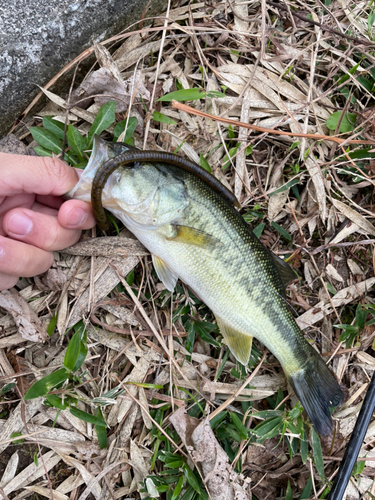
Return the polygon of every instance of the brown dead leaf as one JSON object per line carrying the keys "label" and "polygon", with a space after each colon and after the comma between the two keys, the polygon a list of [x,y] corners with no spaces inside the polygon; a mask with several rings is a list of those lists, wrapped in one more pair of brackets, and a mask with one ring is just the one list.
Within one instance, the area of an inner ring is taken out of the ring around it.
{"label": "brown dead leaf", "polygon": [[[25,489],[32,492],[36,493],[38,495],[49,498],[51,497],[51,490],[48,488],[36,485],[32,485],[34,486],[26,486]],[[69,498],[68,496],[61,493],[55,490],[52,490],[54,500],[68,500]]]}
{"label": "brown dead leaf", "polygon": [[40,276],[35,277],[34,280],[39,290],[43,290],[48,291],[52,290],[56,291],[60,291],[67,280],[67,275],[62,269],[51,267],[47,272]]}
{"label": "brown dead leaf", "polygon": [[[279,220],[280,218],[284,217],[283,209],[287,201],[289,193],[289,189],[285,189],[287,190],[282,191],[271,196],[269,200],[268,211],[268,218],[270,222]],[[280,187],[283,183],[280,179],[276,188]]]}
{"label": "brown dead leaf", "polygon": [[253,491],[256,498],[263,499],[269,498],[270,499],[277,499],[277,491],[276,482],[270,479],[262,472],[256,472],[251,474],[251,479],[255,486],[252,491]]}
{"label": "brown dead leaf", "polygon": [[315,190],[316,201],[317,201],[319,208],[319,215],[323,221],[327,218],[327,211],[325,189],[324,178],[321,171],[320,167],[314,158],[310,154],[305,163],[308,171],[311,177]]}
{"label": "brown dead leaf", "polygon": [[43,476],[60,462],[61,458],[52,450],[39,457],[38,466],[33,462],[25,468],[16,476],[3,488],[3,492],[7,495],[21,488],[26,486],[31,483]]}
{"label": "brown dead leaf", "polygon": [[7,463],[5,470],[2,477],[1,478],[0,483],[0,487],[2,488],[10,482],[14,477],[18,468],[19,460],[19,456],[18,451],[17,451],[12,454],[12,455]]}
{"label": "brown dead leaf", "polygon": [[96,42],[94,46],[95,48],[95,54],[97,58],[99,64],[101,68],[107,69],[118,82],[122,83],[123,79],[122,78],[118,67],[112,58],[111,54],[105,46]]}
{"label": "brown dead leaf", "polygon": [[148,495],[139,491],[142,487],[142,484],[145,480],[147,476],[150,472],[150,464],[147,463],[142,454],[141,450],[133,440],[130,440],[130,455],[131,463],[133,467],[134,477],[133,482],[130,488],[130,492],[138,490],[142,499]]}
{"label": "brown dead leaf", "polygon": [[340,428],[341,427],[337,426],[337,431],[327,436],[320,436],[321,446],[322,444],[323,455],[335,455],[339,451],[340,451],[345,443],[345,438],[340,432]]}
{"label": "brown dead leaf", "polygon": [[328,264],[325,269],[327,274],[332,278],[335,280],[340,282],[343,283],[344,281],[342,277],[337,270],[332,264]]}
{"label": "brown dead leaf", "polygon": [[130,255],[142,256],[150,253],[139,241],[132,238],[120,237],[115,237],[110,237],[92,238],[81,241],[63,250],[63,253],[71,255],[90,256],[110,256],[115,255],[123,257],[127,257]]}
{"label": "brown dead leaf", "polygon": [[[334,307],[337,308],[345,304],[348,304],[365,293],[373,287],[375,283],[375,278],[370,278],[362,282],[345,288],[339,291],[331,300]],[[331,314],[333,310],[330,302],[327,302],[327,299],[324,299],[296,319],[297,323],[302,330],[313,324],[323,319],[324,316]]]}
{"label": "brown dead leaf", "polygon": [[216,439],[210,425],[208,418],[201,421],[186,414],[185,409],[181,408],[170,416],[170,420],[186,447],[194,462],[200,463],[204,481],[207,487],[212,500],[247,500],[251,498],[251,492],[246,492],[240,484],[238,475],[232,469],[227,455],[221,447]]}
{"label": "brown dead leaf", "polygon": [[[118,257],[110,260],[103,258],[103,262],[98,264],[98,268],[103,265],[102,269],[107,268],[103,272],[99,270],[97,277],[94,278],[94,293],[92,299],[92,303],[96,303],[101,300],[110,293],[120,280],[118,275],[117,270],[123,275],[127,275],[139,262],[139,259],[135,256],[128,256],[130,257],[118,259]],[[69,318],[68,323],[64,328],[69,328],[79,321],[84,315],[88,309],[88,304],[90,300],[90,287],[88,282],[84,291],[75,304]],[[106,268],[109,264],[116,265],[116,270],[110,267]]]}
{"label": "brown dead leaf", "polygon": [[[16,350],[12,350],[6,355],[9,361],[14,370],[15,374],[27,373],[31,372],[24,358],[16,354]],[[23,397],[27,391],[31,386],[30,374],[28,378],[25,374],[24,376],[17,377],[17,386]]]}
{"label": "brown dead leaf", "polygon": [[267,466],[267,470],[272,470],[278,467],[283,463],[287,461],[287,458],[280,443],[279,439],[275,438],[271,439],[265,440],[263,444],[251,444],[248,448],[246,454],[246,465],[250,464],[254,464],[258,467],[263,466]]}
{"label": "brown dead leaf", "polygon": [[90,492],[92,493],[96,500],[99,500],[101,495],[101,488],[97,481],[95,481],[95,478],[81,462],[69,456],[59,452],[59,456],[64,460],[64,462],[68,465],[77,469],[82,477],[88,488],[90,488]]}
{"label": "brown dead leaf", "polygon": [[0,293],[0,307],[1,307],[11,314],[17,326],[19,332],[24,339],[34,342],[45,342],[48,338],[47,333],[41,321],[36,314],[30,307],[28,304],[14,288],[10,290],[5,290]]}
{"label": "brown dead leaf", "polygon": [[114,100],[116,104],[116,112],[121,113],[127,110],[132,97],[135,92],[137,96],[141,95],[144,100],[149,101],[150,97],[150,93],[144,85],[141,73],[137,71],[132,77],[125,81],[119,82],[107,68],[102,68],[92,73],[80,86],[74,93],[72,97],[73,103],[83,107],[82,99],[86,100],[86,106],[89,105],[91,99],[93,98],[95,102],[101,106],[110,100]]}
{"label": "brown dead leaf", "polygon": [[375,235],[375,227],[364,217],[355,210],[344,203],[336,199],[332,198],[332,202],[336,209],[360,228],[368,234]]}

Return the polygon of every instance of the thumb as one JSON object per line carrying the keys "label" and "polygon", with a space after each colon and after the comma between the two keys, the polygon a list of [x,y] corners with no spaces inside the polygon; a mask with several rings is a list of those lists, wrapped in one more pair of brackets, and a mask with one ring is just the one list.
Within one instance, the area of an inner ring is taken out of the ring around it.
{"label": "thumb", "polygon": [[75,170],[57,158],[28,156],[0,153],[0,196],[10,196],[22,193],[33,193],[41,195],[48,195],[61,196],[71,189],[78,181],[78,176]]}

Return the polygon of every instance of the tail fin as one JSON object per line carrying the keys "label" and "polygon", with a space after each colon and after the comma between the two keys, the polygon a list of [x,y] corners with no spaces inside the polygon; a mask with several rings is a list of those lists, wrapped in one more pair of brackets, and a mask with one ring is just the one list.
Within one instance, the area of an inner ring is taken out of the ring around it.
{"label": "tail fin", "polygon": [[324,436],[329,435],[333,426],[332,420],[329,408],[341,405],[343,401],[343,393],[337,381],[320,356],[312,347],[308,359],[302,370],[294,374],[290,374],[288,379],[318,433]]}

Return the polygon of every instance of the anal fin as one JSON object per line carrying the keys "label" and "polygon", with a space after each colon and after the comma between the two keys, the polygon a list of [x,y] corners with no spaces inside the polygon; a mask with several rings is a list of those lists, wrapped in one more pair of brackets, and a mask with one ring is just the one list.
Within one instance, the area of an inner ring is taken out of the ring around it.
{"label": "anal fin", "polygon": [[247,366],[250,357],[253,337],[242,333],[234,329],[230,326],[222,319],[216,315],[216,318],[219,328],[221,334],[222,334],[225,341],[232,353],[239,362],[246,366]]}
{"label": "anal fin", "polygon": [[158,277],[169,291],[173,292],[178,279],[178,277],[167,265],[163,260],[153,254],[152,255],[152,259],[154,267]]}

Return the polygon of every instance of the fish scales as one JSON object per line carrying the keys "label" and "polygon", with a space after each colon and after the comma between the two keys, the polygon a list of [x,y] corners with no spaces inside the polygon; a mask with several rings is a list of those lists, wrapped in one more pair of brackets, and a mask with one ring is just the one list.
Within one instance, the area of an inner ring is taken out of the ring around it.
{"label": "fish scales", "polygon": [[220,192],[193,173],[175,165],[155,162],[137,163],[115,170],[106,182],[102,192],[95,183],[98,178],[105,182],[103,174],[110,157],[114,166],[122,164],[120,159],[129,157],[128,146],[124,145],[120,155],[121,147],[96,138],[90,161],[77,185],[67,196],[90,201],[90,192],[100,193],[104,206],[125,224],[151,253],[157,274],[169,290],[173,290],[178,277],[213,311],[225,341],[238,361],[247,365],[250,356],[252,336],[258,338],[278,359],[289,381],[317,430],[325,436],[333,429],[329,407],[339,405],[343,400],[342,390],[322,359],[301,333],[286,302],[284,283],[293,277],[293,271],[279,258],[271,253],[255,236],[240,214],[230,204],[230,198],[221,196]]}
{"label": "fish scales", "polygon": [[[172,269],[178,270],[180,278],[196,292],[214,313],[226,318],[229,324],[244,333],[257,338],[280,359],[286,360],[282,364],[287,364],[291,348],[298,349],[302,339],[302,346],[305,341],[282,295],[282,283],[268,252],[255,236],[246,223],[230,205],[217,193],[209,189],[197,178],[188,173],[179,171],[171,165],[170,172],[183,180],[189,193],[197,193],[194,197],[190,195],[191,203],[178,222],[184,225],[192,226],[215,236],[221,241],[212,249],[208,250],[185,244],[161,241],[156,245],[154,235],[143,236],[140,232],[137,236],[152,253],[157,252],[163,260],[168,261]],[[294,369],[301,368],[299,363]]]}

